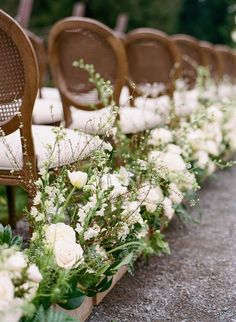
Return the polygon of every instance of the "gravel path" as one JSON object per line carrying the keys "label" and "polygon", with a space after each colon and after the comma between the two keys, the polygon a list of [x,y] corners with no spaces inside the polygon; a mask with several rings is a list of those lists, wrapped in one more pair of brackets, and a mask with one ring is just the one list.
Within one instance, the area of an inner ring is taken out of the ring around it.
{"label": "gravel path", "polygon": [[[92,314],[88,320],[90,322],[167,322],[236,322],[236,167],[229,170],[221,172],[217,175],[217,179],[212,179],[207,182],[200,193],[200,204],[204,213],[199,225],[189,225],[185,227],[178,221],[173,222],[167,234],[167,238],[170,243],[172,254],[159,257],[153,256],[148,264],[138,263],[133,276],[126,274],[100,305],[94,309]],[[193,212],[197,217],[197,208]]]}

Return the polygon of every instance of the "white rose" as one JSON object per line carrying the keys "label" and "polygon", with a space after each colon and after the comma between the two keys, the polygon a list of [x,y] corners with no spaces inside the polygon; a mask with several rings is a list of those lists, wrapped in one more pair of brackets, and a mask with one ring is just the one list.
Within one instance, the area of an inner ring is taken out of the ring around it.
{"label": "white rose", "polygon": [[162,164],[165,167],[172,171],[180,172],[186,170],[186,164],[181,156],[172,152],[166,152],[168,153],[164,153],[160,159],[159,158],[160,162],[159,163],[157,159],[156,165]]}
{"label": "white rose", "polygon": [[38,268],[35,264],[31,264],[28,269],[27,271],[28,275],[28,279],[32,281],[32,282],[39,283],[41,282],[42,278],[42,276]]}
{"label": "white rose", "polygon": [[71,242],[67,240],[59,240],[55,242],[54,247],[54,253],[57,265],[63,268],[68,269],[72,268],[79,261],[83,259],[83,250],[79,244]]}
{"label": "white rose", "polygon": [[6,261],[6,266],[8,270],[15,272],[21,272],[22,270],[23,269],[27,267],[27,263],[25,259],[25,256],[20,252],[16,252],[15,254],[9,257]]}
{"label": "white rose", "polygon": [[199,168],[204,169],[206,168],[209,161],[210,161],[209,156],[207,152],[202,150],[198,150],[200,151],[196,152],[194,156],[197,160],[197,162],[196,163]]}
{"label": "white rose", "polygon": [[75,243],[76,239],[75,232],[72,227],[63,223],[58,223],[56,224],[51,224],[50,226],[46,227],[45,234],[46,242],[51,246],[53,246],[55,242],[59,240],[64,240],[73,243]]}
{"label": "white rose", "polygon": [[0,272],[0,311],[3,310],[5,310],[6,305],[8,305],[14,298],[14,286],[10,278],[7,273],[3,272]]}
{"label": "white rose", "polygon": [[1,312],[0,310],[0,321],[3,322],[19,322],[21,317],[22,317],[23,313],[22,308],[16,305],[19,303],[14,303],[18,301],[15,301],[11,304],[13,305],[9,308],[5,308],[4,312]]}
{"label": "white rose", "polygon": [[171,131],[168,130],[164,128],[159,128],[152,131],[151,132],[150,137],[148,143],[155,146],[163,145],[168,143],[172,141],[173,140],[173,136],[171,132]]}
{"label": "white rose", "polygon": [[219,154],[219,150],[217,144],[213,141],[209,140],[205,142],[205,148],[204,150],[210,154],[216,156]]}
{"label": "white rose", "polygon": [[175,211],[172,206],[172,202],[169,198],[165,197],[163,201],[164,216],[167,217],[170,221],[173,216]]}
{"label": "white rose", "polygon": [[173,144],[168,144],[166,148],[166,151],[169,152],[177,154],[181,155],[180,154],[182,153],[182,149],[177,145]]}
{"label": "white rose", "polygon": [[154,187],[150,187],[150,185],[148,184],[144,184],[138,191],[138,198],[141,203],[146,206],[147,211],[151,212],[152,213],[155,211],[158,205],[159,204],[160,204],[164,197],[161,188],[158,186]]}
{"label": "white rose", "polygon": [[76,188],[79,189],[83,187],[87,182],[88,177],[87,173],[79,171],[76,171],[72,172],[68,171],[68,176],[72,185]]}
{"label": "white rose", "polygon": [[180,204],[181,203],[183,199],[183,195],[179,188],[178,188],[176,184],[172,183],[170,183],[169,188],[169,197],[173,203],[178,204]]}

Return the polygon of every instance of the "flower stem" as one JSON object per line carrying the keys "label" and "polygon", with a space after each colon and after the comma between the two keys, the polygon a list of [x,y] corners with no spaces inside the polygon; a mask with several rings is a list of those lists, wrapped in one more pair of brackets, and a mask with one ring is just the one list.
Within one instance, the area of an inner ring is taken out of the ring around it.
{"label": "flower stem", "polygon": [[108,251],[106,252],[108,253],[112,253],[118,250],[121,250],[127,247],[128,246],[132,246],[134,245],[141,246],[141,243],[139,242],[129,242],[123,245],[118,246],[115,248]]}
{"label": "flower stem", "polygon": [[74,186],[71,191],[67,197],[67,198],[64,204],[61,209],[61,213],[64,211],[68,204],[76,188]]}

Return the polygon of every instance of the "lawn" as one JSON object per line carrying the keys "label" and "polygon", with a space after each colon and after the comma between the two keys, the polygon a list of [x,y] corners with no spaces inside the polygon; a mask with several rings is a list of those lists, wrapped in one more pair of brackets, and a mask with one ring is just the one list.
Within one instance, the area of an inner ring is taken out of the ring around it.
{"label": "lawn", "polygon": [[[0,186],[0,222],[4,224],[8,223],[7,222],[8,216],[8,211],[6,195],[6,191],[5,186]],[[18,218],[22,216],[22,212],[25,207],[27,204],[27,196],[25,191],[21,188],[16,188],[16,204],[17,216]]]}

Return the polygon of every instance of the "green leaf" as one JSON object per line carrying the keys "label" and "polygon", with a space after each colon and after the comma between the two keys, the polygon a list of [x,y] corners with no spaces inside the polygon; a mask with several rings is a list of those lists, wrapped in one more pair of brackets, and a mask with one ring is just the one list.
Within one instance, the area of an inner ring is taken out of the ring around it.
{"label": "green leaf", "polygon": [[26,320],[28,322],[78,322],[78,320],[70,316],[64,312],[55,311],[52,307],[47,310],[44,309],[43,306],[40,306],[38,310],[36,312],[33,318],[34,319]]}
{"label": "green leaf", "polygon": [[112,264],[105,273],[105,275],[110,276],[110,275],[114,275],[114,271],[118,271],[121,267],[129,264],[132,260],[133,256],[133,252],[129,253],[122,261],[117,261]]}
{"label": "green leaf", "polygon": [[85,298],[85,294],[79,289],[77,288],[74,292],[70,294],[70,296],[66,302],[64,303],[59,303],[60,306],[65,309],[69,310],[73,310],[79,307],[83,302]]}
{"label": "green leaf", "polygon": [[10,226],[8,225],[4,228],[3,239],[2,238],[3,243],[5,243],[9,245],[11,244],[12,235],[12,231]]}

